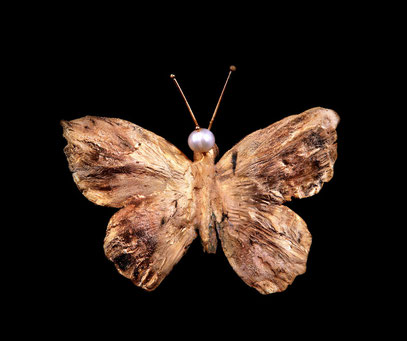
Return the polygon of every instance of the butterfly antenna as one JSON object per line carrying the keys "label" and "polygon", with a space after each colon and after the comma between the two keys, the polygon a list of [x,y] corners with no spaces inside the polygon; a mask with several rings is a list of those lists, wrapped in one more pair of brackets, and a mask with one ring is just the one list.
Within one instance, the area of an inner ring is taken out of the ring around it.
{"label": "butterfly antenna", "polygon": [[174,74],[171,74],[170,76],[174,81],[174,82],[178,88],[185,102],[193,120],[196,126],[196,129],[200,129],[199,125],[196,119],[188,102],[179,84],[176,79]]}
{"label": "butterfly antenna", "polygon": [[231,65],[229,69],[229,73],[228,75],[222,91],[218,101],[211,119],[208,128],[208,130],[210,130],[212,126],[214,120],[220,104],[222,97],[228,82],[232,72],[236,70],[236,67],[233,65]]}

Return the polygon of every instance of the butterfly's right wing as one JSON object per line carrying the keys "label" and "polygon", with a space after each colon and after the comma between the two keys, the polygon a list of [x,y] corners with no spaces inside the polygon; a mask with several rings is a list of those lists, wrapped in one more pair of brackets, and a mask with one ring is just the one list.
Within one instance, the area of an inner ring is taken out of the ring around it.
{"label": "butterfly's right wing", "polygon": [[333,166],[336,159],[336,127],[339,121],[338,115],[332,110],[321,108],[313,108],[299,115],[293,115],[249,135],[227,152],[216,165],[218,186],[223,205],[222,221],[218,225],[219,234],[224,252],[233,268],[246,283],[264,294],[285,290],[296,276],[305,272],[308,253],[311,243],[311,236],[304,221],[294,212],[282,204],[292,198],[304,198],[318,193],[324,183],[333,177]]}

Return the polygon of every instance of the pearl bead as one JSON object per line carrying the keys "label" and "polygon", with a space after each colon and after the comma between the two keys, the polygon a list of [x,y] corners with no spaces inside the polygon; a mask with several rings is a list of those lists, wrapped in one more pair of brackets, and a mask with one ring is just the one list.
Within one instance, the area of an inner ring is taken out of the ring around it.
{"label": "pearl bead", "polygon": [[188,144],[191,149],[195,152],[208,152],[215,144],[215,138],[213,134],[210,130],[204,128],[200,128],[200,129],[194,131],[189,135],[188,140]]}

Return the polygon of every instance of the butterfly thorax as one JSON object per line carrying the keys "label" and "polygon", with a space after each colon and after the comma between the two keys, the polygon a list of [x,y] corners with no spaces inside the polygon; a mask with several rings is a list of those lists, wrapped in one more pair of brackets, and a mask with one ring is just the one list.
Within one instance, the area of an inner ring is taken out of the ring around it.
{"label": "butterfly thorax", "polygon": [[194,152],[194,161],[191,166],[192,176],[193,174],[192,200],[194,207],[194,223],[195,227],[199,232],[204,251],[210,253],[215,253],[217,246],[217,240],[215,228],[216,224],[216,216],[219,211],[221,206],[218,199],[215,177],[215,158],[217,154],[217,148],[216,145],[213,149],[206,153]]}

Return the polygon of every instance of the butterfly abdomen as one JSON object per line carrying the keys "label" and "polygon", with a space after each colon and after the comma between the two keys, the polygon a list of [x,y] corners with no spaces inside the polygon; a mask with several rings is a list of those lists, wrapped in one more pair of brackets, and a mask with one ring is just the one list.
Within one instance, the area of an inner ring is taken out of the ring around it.
{"label": "butterfly abdomen", "polygon": [[215,166],[214,161],[216,154],[216,148],[207,153],[194,153],[200,155],[194,155],[195,162],[191,166],[192,173],[194,181],[193,185],[192,196],[194,208],[194,223],[197,229],[198,229],[204,251],[208,253],[216,253],[217,246],[216,221],[220,206],[218,191],[215,181]]}

